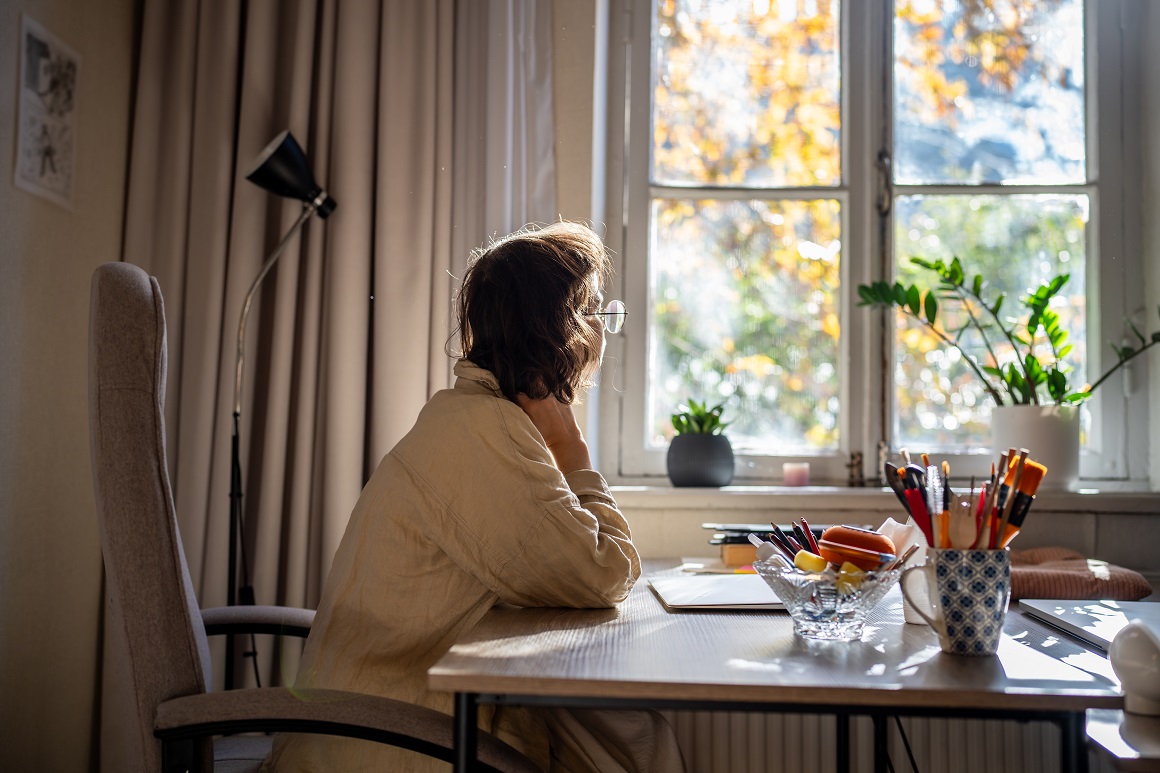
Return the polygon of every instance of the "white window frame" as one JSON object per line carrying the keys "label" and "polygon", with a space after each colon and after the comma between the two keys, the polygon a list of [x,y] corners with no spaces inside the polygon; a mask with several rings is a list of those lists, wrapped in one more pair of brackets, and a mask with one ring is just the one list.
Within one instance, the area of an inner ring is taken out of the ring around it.
{"label": "white window frame", "polygon": [[[843,486],[851,477],[874,479],[878,477],[880,440],[891,445],[893,342],[888,313],[858,308],[857,285],[892,276],[890,230],[881,238],[875,201],[884,188],[876,163],[880,148],[893,148],[888,134],[891,79],[884,64],[891,55],[892,4],[840,0],[841,43],[842,177],[840,186],[765,191],[767,198],[834,198],[842,204],[840,373],[842,408],[837,452],[803,456],[737,456],[734,486],[778,483],[784,461],[810,461],[813,482]],[[601,468],[613,484],[644,485],[665,482],[665,452],[645,449],[645,399],[647,344],[651,126],[650,40],[653,0],[611,0],[609,19],[605,240],[613,252],[618,275],[609,293],[624,298],[630,312],[622,333],[609,339],[598,399],[600,428],[598,445]],[[1087,70],[1088,182],[1080,186],[1018,187],[1018,193],[1070,189],[1091,196],[1092,214],[1086,260],[1089,307],[1087,343],[1090,378],[1115,362],[1102,331],[1121,331],[1124,312],[1144,308],[1144,266],[1140,251],[1140,212],[1123,202],[1140,200],[1140,166],[1128,161],[1139,156],[1139,72],[1123,63],[1141,61],[1135,36],[1128,33],[1138,21],[1139,5],[1128,0],[1087,0],[1085,39]],[[1147,366],[1134,363],[1104,385],[1087,404],[1092,416],[1093,437],[1081,461],[1081,477],[1093,480],[1147,479]],[[984,474],[990,454],[947,455],[958,475]],[[894,195],[964,189],[955,187],[887,186]],[[751,191],[713,189],[708,198],[753,198]],[[1014,186],[970,186],[970,191],[1011,193]],[[853,452],[862,453],[862,469],[849,469]],[[689,197],[707,189],[690,189]]]}

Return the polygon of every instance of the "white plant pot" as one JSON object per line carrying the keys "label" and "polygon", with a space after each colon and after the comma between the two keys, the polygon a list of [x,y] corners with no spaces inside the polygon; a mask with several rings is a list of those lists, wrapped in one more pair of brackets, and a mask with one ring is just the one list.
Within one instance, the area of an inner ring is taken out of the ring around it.
{"label": "white plant pot", "polygon": [[1039,490],[1075,490],[1079,483],[1080,441],[1079,406],[1067,406],[1017,405],[1000,407],[993,410],[991,419],[993,451],[996,457],[1009,447],[1029,449],[1030,458],[1048,467]]}

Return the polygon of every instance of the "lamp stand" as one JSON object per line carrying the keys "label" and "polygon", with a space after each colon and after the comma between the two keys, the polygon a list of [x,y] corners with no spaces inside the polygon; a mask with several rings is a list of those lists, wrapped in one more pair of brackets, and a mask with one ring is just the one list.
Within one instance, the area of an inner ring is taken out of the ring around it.
{"label": "lamp stand", "polygon": [[[306,203],[301,214],[266,260],[253,281],[244,300],[238,328],[235,368],[233,427],[231,442],[230,509],[227,592],[227,606],[255,605],[255,596],[250,582],[244,542],[244,517],[242,507],[242,480],[240,458],[240,437],[239,433],[246,325],[252,301],[261,282],[284,251],[290,240],[317,209],[321,201],[321,197]],[[235,635],[231,633],[226,636],[225,689],[232,689],[234,685]],[[242,654],[252,659],[253,671],[257,686],[261,686],[258,666],[255,637],[250,633],[250,649]],[[239,552],[241,560],[242,586],[238,588]]]}

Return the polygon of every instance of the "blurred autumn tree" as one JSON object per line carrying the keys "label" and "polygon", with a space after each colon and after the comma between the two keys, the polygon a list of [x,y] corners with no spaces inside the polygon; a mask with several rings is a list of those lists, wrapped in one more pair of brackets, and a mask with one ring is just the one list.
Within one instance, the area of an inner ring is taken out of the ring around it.
{"label": "blurred autumn tree", "polygon": [[[904,283],[917,280],[908,258],[959,258],[970,273],[981,273],[995,291],[1008,294],[1007,313],[1016,314],[1018,297],[1059,273],[1071,274],[1065,293],[1052,302],[1076,347],[1071,358],[1084,368],[1086,242],[1090,203],[1085,191],[1063,187],[1055,193],[1021,194],[1016,185],[1077,186],[1086,182],[1083,74],[1083,3],[1079,0],[897,0],[894,28],[894,181],[913,186],[932,184],[990,185],[981,192],[925,195],[913,188],[896,198],[892,215],[896,274]],[[938,450],[989,446],[991,402],[965,363],[928,333],[897,315],[896,324],[894,438],[898,444]],[[997,364],[981,342],[967,332],[964,346],[982,365],[1004,364],[1016,355],[1007,347],[996,347]]]}
{"label": "blurred autumn tree", "polygon": [[[660,0],[654,26],[653,184],[673,192],[653,199],[650,271],[654,329],[648,423],[651,440],[660,444],[671,431],[667,416],[686,398],[728,400],[731,440],[739,451],[789,453],[837,447],[840,384],[838,359],[841,214],[836,199],[813,197],[793,201],[765,191],[773,187],[838,186],[841,177],[839,28],[836,2],[782,3],[777,9],[760,3]],[[717,188],[750,189],[754,194],[715,195]],[[687,188],[698,189],[692,198],[678,195]]]}
{"label": "blurred autumn tree", "polygon": [[[842,185],[839,2],[835,0],[656,0],[653,32],[652,199],[649,272],[651,312],[647,442],[663,445],[671,432],[668,415],[688,398],[728,403],[731,438],[740,451],[789,455],[837,449],[841,407],[840,305],[841,211],[839,199],[824,192]],[[896,7],[896,113],[920,131],[912,146],[922,152],[903,163],[917,183],[990,180],[1000,164],[977,149],[971,154],[946,141],[980,125],[977,113],[1005,100],[1037,98],[1045,80],[1067,78],[1047,47],[1058,6],[1076,5],[1078,0],[964,0],[898,0]],[[1068,215],[1035,221],[1036,201],[1013,206],[1001,198],[982,206],[957,197],[916,197],[894,220],[899,247],[934,259],[943,253],[913,251],[947,228],[957,229],[942,247],[960,249],[964,262],[980,257],[999,268],[1011,249],[1029,249],[1038,257],[1068,242],[1073,260],[1082,265],[1083,202],[1067,199]],[[918,380],[923,387],[898,410],[932,412],[935,391],[949,404],[958,379],[927,372],[925,360],[932,346],[901,329],[899,381]],[[1040,148],[1031,160],[1016,159],[1017,174],[1040,176],[1058,167],[1074,177],[1066,154]],[[963,407],[960,425],[978,420],[970,407]],[[1010,240],[997,254],[993,236]],[[1080,246],[1071,242],[1079,222]],[[1009,226],[1019,220],[1027,232]]]}

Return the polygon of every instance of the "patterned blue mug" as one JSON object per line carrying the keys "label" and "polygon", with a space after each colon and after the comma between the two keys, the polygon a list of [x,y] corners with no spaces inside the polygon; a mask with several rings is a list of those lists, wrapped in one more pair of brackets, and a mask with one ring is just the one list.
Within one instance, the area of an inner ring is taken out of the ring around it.
{"label": "patterned blue mug", "polygon": [[[962,655],[993,655],[997,650],[1010,597],[1010,563],[1008,550],[956,549],[927,549],[927,564],[909,568],[903,572],[900,584],[904,595],[919,614],[938,635],[942,651]],[[908,582],[915,574],[925,579],[933,615],[928,616],[908,591]]]}

